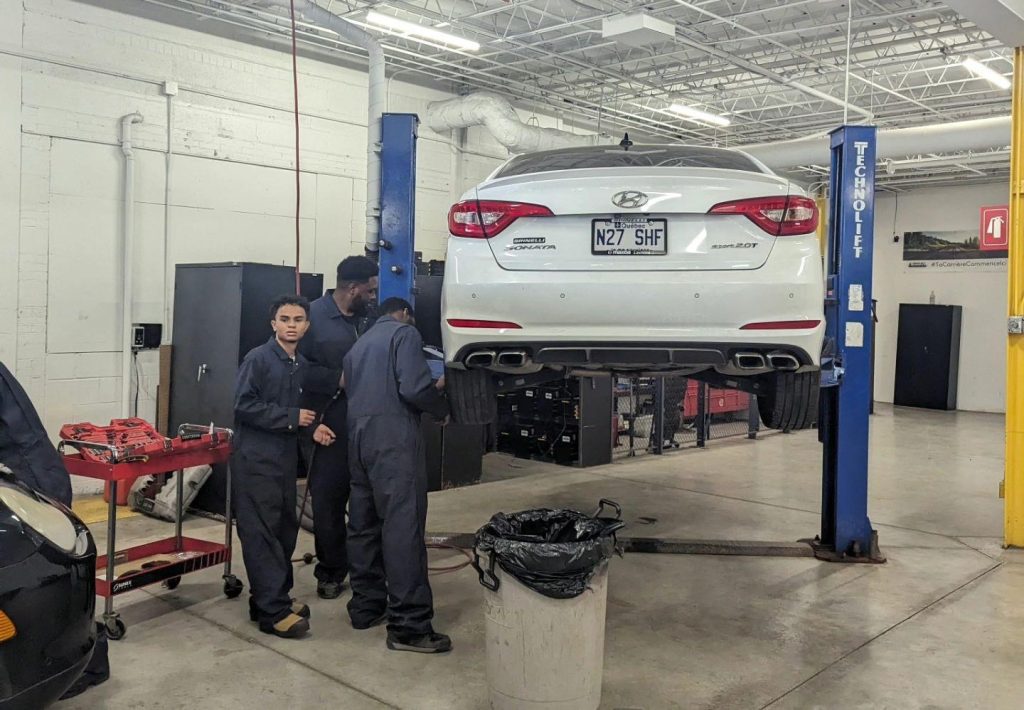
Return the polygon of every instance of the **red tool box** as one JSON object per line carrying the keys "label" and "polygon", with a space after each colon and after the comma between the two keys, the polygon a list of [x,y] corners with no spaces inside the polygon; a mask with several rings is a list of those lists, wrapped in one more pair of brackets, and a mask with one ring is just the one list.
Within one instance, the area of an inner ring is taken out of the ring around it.
{"label": "red tool box", "polygon": [[[708,414],[713,415],[739,412],[748,410],[750,402],[750,397],[747,393],[736,390],[709,388],[707,392],[706,406]],[[684,419],[690,420],[697,417],[698,411],[698,391],[699,383],[692,379],[688,381],[687,391],[681,404],[681,408]]]}
{"label": "red tool box", "polygon": [[244,585],[231,571],[232,528],[230,467],[228,467],[224,543],[183,537],[182,530],[183,475],[176,475],[178,512],[174,537],[123,550],[116,550],[116,503],[118,486],[142,476],[177,471],[205,464],[228,463],[231,451],[232,430],[211,426],[183,424],[174,439],[164,437],[142,419],[112,420],[110,425],[75,424],[62,426],[60,448],[66,468],[70,474],[106,481],[110,487],[107,539],[107,554],[97,559],[96,593],[105,598],[104,623],[110,638],[117,640],[124,636],[126,628],[113,606],[113,597],[161,581],[170,589],[176,588],[184,574],[223,564],[224,594],[231,599],[240,596]]}

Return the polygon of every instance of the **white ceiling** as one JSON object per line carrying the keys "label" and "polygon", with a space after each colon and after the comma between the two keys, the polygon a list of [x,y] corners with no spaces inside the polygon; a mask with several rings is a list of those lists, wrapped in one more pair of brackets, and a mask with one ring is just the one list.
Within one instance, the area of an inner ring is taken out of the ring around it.
{"label": "white ceiling", "polygon": [[[611,133],[629,130],[651,137],[702,144],[739,145],[789,139],[824,132],[843,122],[871,122],[886,129],[1010,114],[1010,92],[976,77],[959,63],[971,55],[1007,77],[1012,73],[1012,51],[943,4],[929,0],[852,0],[852,16],[848,0],[408,0],[316,0],[335,13],[362,24],[369,9],[471,39],[481,44],[479,52],[461,51],[369,28],[382,38],[392,70],[400,69],[407,80],[440,81],[459,94],[482,88],[497,91],[524,106],[571,115],[583,125]],[[949,182],[979,182],[1008,179],[1007,151],[996,150],[990,153],[948,156],[921,156],[922,160],[897,162],[895,174],[879,176],[889,189]],[[200,16],[234,32],[263,38],[288,31],[282,17],[256,0],[144,0],[129,5],[169,7],[184,18]],[[603,18],[644,11],[676,25],[675,37],[638,49],[601,37]],[[681,103],[730,118],[728,128],[712,128],[689,122],[667,110],[672,103]],[[334,36],[306,27],[301,41],[358,56],[359,49],[339,46]],[[846,71],[848,21],[851,28],[849,77]]]}

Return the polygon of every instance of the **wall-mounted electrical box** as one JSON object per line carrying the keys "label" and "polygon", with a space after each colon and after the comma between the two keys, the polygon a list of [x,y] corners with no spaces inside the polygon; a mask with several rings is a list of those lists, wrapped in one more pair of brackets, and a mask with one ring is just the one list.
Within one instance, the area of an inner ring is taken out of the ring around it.
{"label": "wall-mounted electrical box", "polygon": [[133,331],[132,346],[134,350],[155,349],[160,346],[162,337],[162,324],[158,323],[148,323],[146,324],[133,324]]}

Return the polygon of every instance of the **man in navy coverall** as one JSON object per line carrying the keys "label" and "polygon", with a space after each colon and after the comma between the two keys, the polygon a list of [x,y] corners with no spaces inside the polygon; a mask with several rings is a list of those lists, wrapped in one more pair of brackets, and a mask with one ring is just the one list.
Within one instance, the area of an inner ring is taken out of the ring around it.
{"label": "man in navy coverall", "polygon": [[[299,429],[314,424],[316,412],[298,407],[306,361],[297,351],[298,344],[309,327],[309,305],[305,298],[292,295],[278,298],[271,309],[273,337],[247,354],[237,373],[235,399],[236,433],[232,458],[234,499],[238,533],[250,586],[250,618],[258,623],[261,631],[284,638],[299,638],[309,630],[309,607],[290,598],[293,581],[292,557],[299,529],[296,508],[296,481],[300,458]],[[327,443],[334,439],[332,432],[321,424],[313,435],[317,441]]]}
{"label": "man in navy coverall", "polygon": [[353,347],[345,359],[344,376],[348,399],[348,427],[352,481],[348,537],[352,596],[348,608],[353,628],[366,629],[388,620],[388,649],[440,654],[451,650],[450,638],[433,630],[433,594],[428,581],[425,529],[427,506],[427,480],[420,420],[423,412],[440,421],[448,421],[449,406],[440,391],[444,380],[434,382],[424,354],[422,338],[414,326],[413,306],[400,298],[390,298],[380,305],[381,318]]}
{"label": "man in navy coverall", "polygon": [[313,524],[315,539],[317,595],[325,599],[335,599],[341,595],[348,568],[346,545],[346,514],[350,485],[346,428],[347,403],[344,391],[339,388],[344,358],[371,321],[365,317],[376,298],[378,265],[364,256],[351,256],[338,264],[336,286],[310,305],[311,331],[300,343],[299,351],[309,361],[305,376],[301,406],[323,413],[322,422],[339,438],[331,446],[313,445],[307,481],[312,499]]}

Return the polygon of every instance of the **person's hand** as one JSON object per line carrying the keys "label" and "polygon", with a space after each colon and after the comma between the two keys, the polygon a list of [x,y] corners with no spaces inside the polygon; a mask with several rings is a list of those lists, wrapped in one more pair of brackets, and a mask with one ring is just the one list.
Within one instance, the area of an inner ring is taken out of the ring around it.
{"label": "person's hand", "polygon": [[446,381],[443,374],[435,383],[435,388],[440,391],[444,390]]}
{"label": "person's hand", "polygon": [[339,379],[339,389],[344,391],[345,387],[345,378],[344,371]]}
{"label": "person's hand", "polygon": [[299,417],[298,424],[303,427],[313,424],[316,418],[316,411],[305,409],[299,409]]}
{"label": "person's hand", "polygon": [[452,421],[451,415],[450,414],[445,416],[445,417],[441,422],[441,426],[444,427],[448,426]]}
{"label": "person's hand", "polygon": [[323,446],[330,446],[336,441],[336,435],[330,428],[323,424],[320,424],[313,433],[313,438],[316,443]]}

